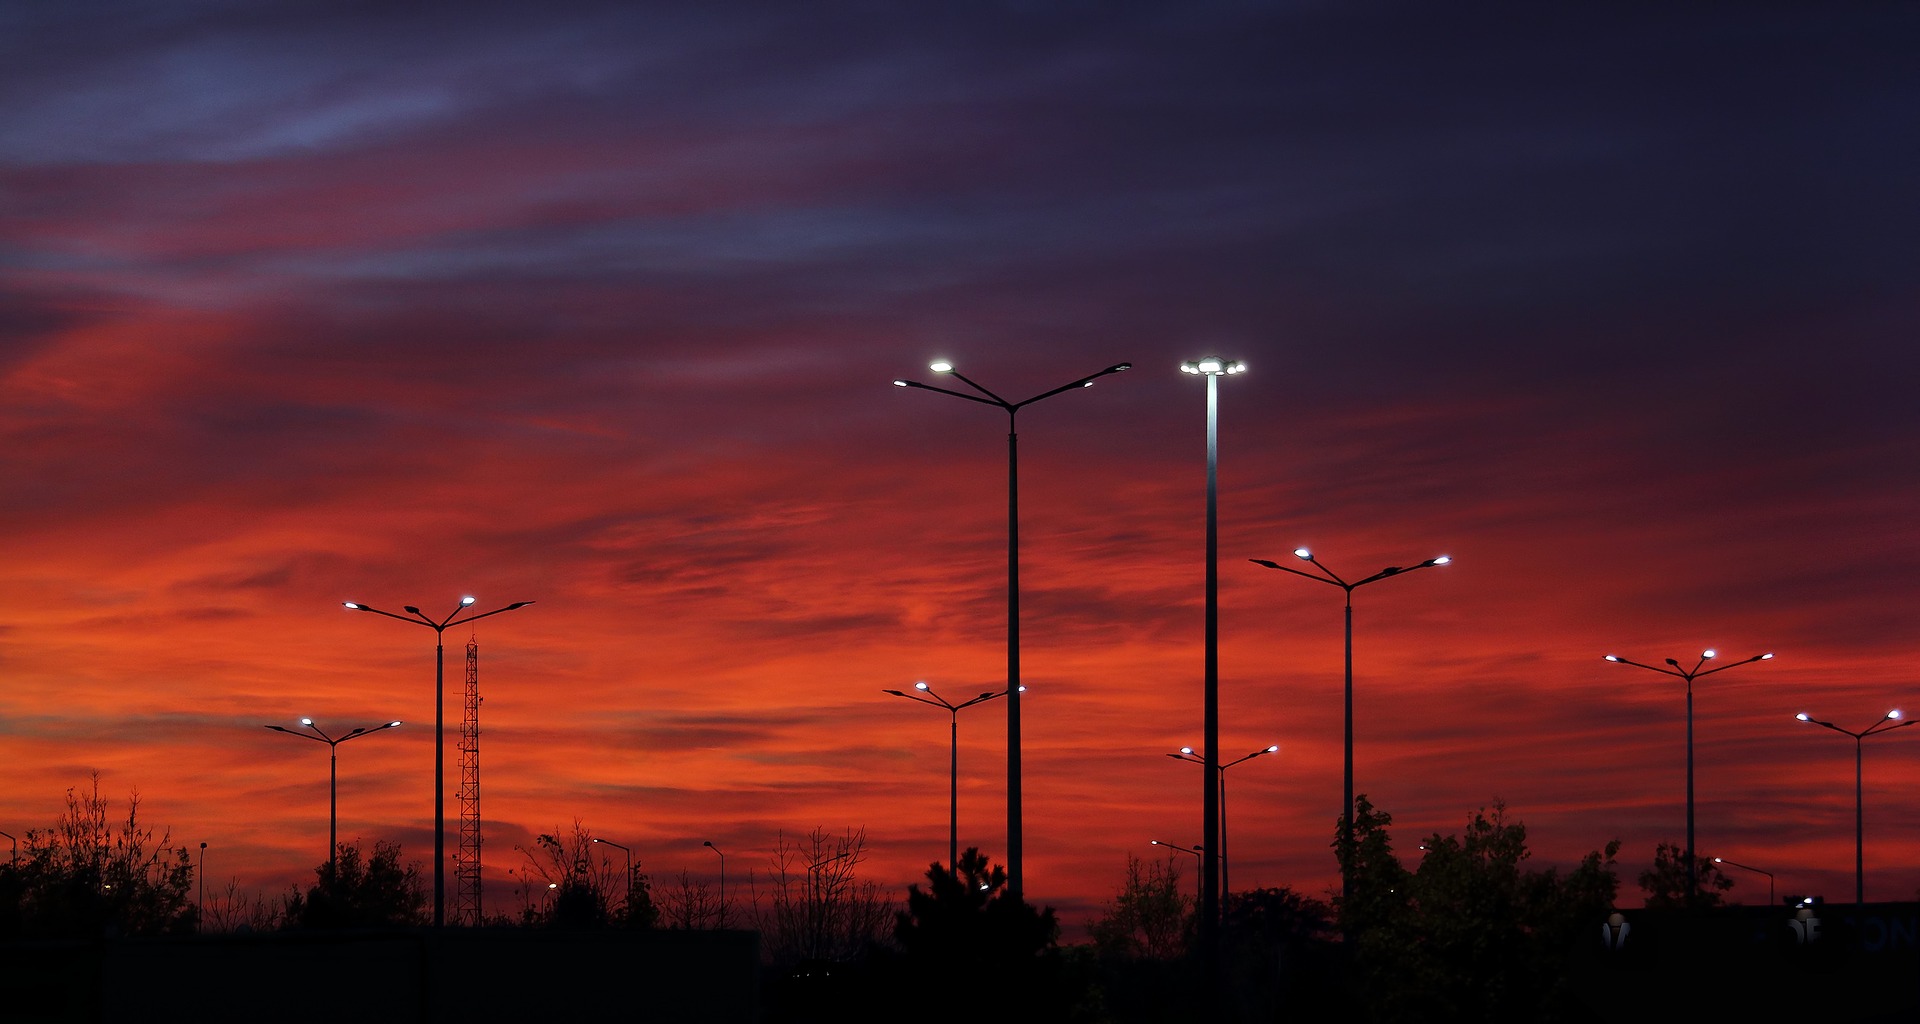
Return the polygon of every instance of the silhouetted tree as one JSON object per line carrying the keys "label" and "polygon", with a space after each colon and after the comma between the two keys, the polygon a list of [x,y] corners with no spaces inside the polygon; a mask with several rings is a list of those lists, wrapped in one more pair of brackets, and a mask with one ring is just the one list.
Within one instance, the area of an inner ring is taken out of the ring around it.
{"label": "silhouetted tree", "polygon": [[523,876],[530,887],[544,887],[548,895],[538,920],[554,927],[571,929],[609,927],[651,928],[656,924],[659,914],[653,903],[648,876],[640,871],[640,861],[634,860],[629,876],[624,854],[616,865],[611,847],[594,842],[590,831],[577,819],[568,835],[542,834],[536,837],[536,849],[529,851]]}
{"label": "silhouetted tree", "polygon": [[[1548,1021],[1580,1017],[1584,1013],[1565,984],[1568,959],[1585,932],[1605,919],[1619,887],[1613,864],[1619,841],[1591,853],[1564,878],[1556,870],[1530,871],[1520,866],[1528,857],[1524,824],[1507,818],[1504,805],[1496,802],[1490,814],[1485,808],[1470,817],[1463,837],[1429,836],[1421,866],[1410,875],[1375,862],[1375,870],[1356,880],[1355,904],[1398,908],[1393,913],[1369,916],[1353,936],[1357,989],[1378,1019],[1398,1021]],[[1369,816],[1358,845],[1389,849],[1382,816]],[[1401,890],[1391,894],[1363,891],[1380,878],[1397,879]]]}
{"label": "silhouetted tree", "polygon": [[1230,995],[1241,1020],[1275,1020],[1284,1015],[1290,1019],[1311,1019],[1348,1010],[1337,982],[1341,965],[1337,936],[1332,927],[1332,910],[1326,903],[1283,887],[1228,893],[1224,902],[1222,938]]}
{"label": "silhouetted tree", "polygon": [[669,928],[691,930],[727,927],[727,907],[720,899],[715,889],[703,881],[695,882],[684,869],[672,886],[662,890],[659,897],[660,923]]}
{"label": "silhouetted tree", "polygon": [[1406,907],[1408,874],[1393,853],[1390,833],[1391,815],[1375,809],[1364,793],[1355,796],[1353,820],[1353,842],[1350,846],[1343,842],[1338,821],[1333,846],[1345,877],[1352,880],[1352,905],[1348,905],[1344,896],[1335,898],[1334,906],[1341,929],[1348,937],[1361,934],[1401,915]]}
{"label": "silhouetted tree", "polygon": [[763,877],[749,873],[750,919],[761,935],[763,956],[779,969],[789,969],[805,961],[849,962],[863,958],[875,941],[882,937],[892,909],[875,881],[858,878],[857,867],[865,860],[863,828],[835,837],[816,827],[803,841],[789,841],[779,834],[769,870]]}
{"label": "silhouetted tree", "polygon": [[[1688,908],[1686,858],[1684,850],[1678,844],[1658,843],[1652,867],[1639,875],[1638,884],[1646,894],[1645,904],[1648,909],[1665,910]],[[1708,858],[1696,856],[1695,863],[1698,890],[1690,906],[1696,908],[1712,908],[1721,906],[1724,901],[1722,894],[1735,884]]]}
{"label": "silhouetted tree", "polygon": [[1057,942],[1059,929],[1052,908],[1037,909],[1007,892],[1005,868],[991,865],[978,849],[968,848],[952,871],[936,862],[928,867],[926,888],[910,886],[905,910],[897,914],[894,933],[907,986],[904,991],[923,1000],[906,1015],[941,1020],[1064,1020],[1072,1011],[1080,995],[1066,984]]}
{"label": "silhouetted tree", "polygon": [[67,790],[65,811],[53,829],[30,829],[23,835],[20,862],[8,865],[5,881],[0,883],[0,900],[10,900],[10,909],[0,912],[0,924],[12,927],[14,935],[37,937],[97,937],[104,934],[149,935],[191,932],[197,924],[197,911],[189,901],[193,883],[192,859],[186,847],[167,849],[170,833],[163,831],[158,838],[138,822],[139,795],[129,795],[125,821],[111,823],[107,799],[99,793],[100,775],[95,772],[88,791]]}
{"label": "silhouetted tree", "polygon": [[1105,903],[1103,913],[1088,926],[1098,954],[1105,958],[1169,960],[1186,954],[1190,932],[1193,922],[1193,897],[1182,891],[1179,866],[1171,856],[1165,861],[1144,862],[1128,853],[1125,879],[1112,898]]}
{"label": "silhouetted tree", "polygon": [[402,852],[398,842],[376,841],[372,857],[364,858],[357,844],[340,843],[333,860],[316,867],[317,882],[303,893],[297,889],[287,897],[285,919],[288,926],[314,929],[398,927],[424,924],[428,919],[428,897],[416,864],[401,865]]}

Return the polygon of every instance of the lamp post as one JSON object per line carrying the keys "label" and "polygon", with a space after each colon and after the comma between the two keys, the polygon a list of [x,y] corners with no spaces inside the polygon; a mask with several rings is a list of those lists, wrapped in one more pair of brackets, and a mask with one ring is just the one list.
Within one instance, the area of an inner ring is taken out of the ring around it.
{"label": "lamp post", "polygon": [[[1217,765],[1219,796],[1219,841],[1220,884],[1223,901],[1230,893],[1228,851],[1228,833],[1226,803],[1226,770],[1260,755],[1277,753],[1280,748],[1275,744],[1243,756],[1233,761]],[[1203,765],[1207,763],[1205,758],[1196,754],[1192,747],[1183,747],[1176,753],[1168,753],[1167,757]]]}
{"label": "lamp post", "polygon": [[423,625],[436,633],[435,671],[435,755],[434,878],[434,909],[433,926],[438,929],[444,925],[445,818],[444,727],[444,632],[448,628],[528,606],[532,601],[517,602],[491,611],[458,617],[476,601],[471,595],[461,598],[455,609],[442,619],[436,620],[427,616],[414,606],[403,606],[404,615],[388,612],[354,601],[342,602],[346,609],[367,612],[409,623]]}
{"label": "lamp post", "polygon": [[11,863],[17,867],[18,853],[17,847],[18,843],[17,838],[11,834],[0,830],[0,836],[9,839],[12,844],[12,850]]}
{"label": "lamp post", "polygon": [[607,845],[622,851],[625,856],[625,873],[626,879],[625,894],[623,898],[623,905],[631,914],[632,872],[632,864],[631,851],[627,846],[611,841],[599,838],[593,838],[592,843]]}
{"label": "lamp post", "polygon": [[1310,564],[1317,572],[1307,572],[1264,559],[1250,559],[1256,564],[1338,587],[1344,591],[1344,774],[1342,811],[1340,816],[1342,853],[1341,861],[1343,901],[1350,904],[1352,897],[1352,877],[1346,866],[1351,857],[1353,838],[1354,769],[1353,696],[1353,594],[1359,587],[1420,569],[1451,564],[1451,556],[1440,555],[1409,567],[1391,566],[1365,578],[1350,583],[1318,560],[1308,548],[1302,547],[1294,550],[1296,557]]}
{"label": "lamp post", "polygon": [[1727,866],[1738,868],[1766,876],[1769,881],[1769,894],[1768,905],[1771,906],[1775,897],[1775,878],[1773,873],[1757,868],[1735,862],[1719,857],[1713,857],[1714,864],[1723,864]]}
{"label": "lamp post", "polygon": [[[1181,364],[1181,371],[1206,378],[1206,493],[1204,658],[1203,701],[1203,762],[1210,770],[1218,767],[1218,667],[1217,472],[1218,378],[1245,372],[1245,363],[1209,357]],[[1203,876],[1199,930],[1209,1001],[1217,997],[1218,967],[1218,933],[1220,921],[1220,883],[1216,858],[1207,857],[1200,862]],[[1217,846],[1220,829],[1218,790],[1209,771],[1203,779],[1203,848]]]}
{"label": "lamp post", "polygon": [[926,696],[920,696],[899,690],[887,689],[882,691],[888,694],[945,709],[950,715],[950,807],[949,822],[950,830],[949,869],[957,872],[957,715],[960,710],[1006,695],[1006,693],[983,692],[958,704],[951,703],[933,691],[925,681],[915,682],[915,688]]}
{"label": "lamp post", "polygon": [[704,846],[711,849],[719,856],[720,866],[719,886],[720,920],[721,926],[725,925],[727,910],[725,890],[725,856],[721,849],[711,841],[703,841]]}
{"label": "lamp post", "polygon": [[[1196,856],[1196,868],[1204,861],[1203,855],[1204,848],[1199,846],[1193,847],[1187,847],[1151,839],[1149,844],[1187,853]],[[1201,893],[1197,884],[1196,891],[1196,897]],[[1197,879],[1201,872],[1197,870]]]}
{"label": "lamp post", "polygon": [[315,724],[311,718],[301,718],[300,724],[310,730],[312,734],[292,730],[276,725],[268,725],[263,728],[297,737],[326,743],[330,749],[330,815],[328,853],[327,861],[330,877],[334,874],[337,855],[337,749],[338,745],[352,739],[400,726],[400,720],[370,727],[357,727],[347,733],[336,738],[328,735]]}
{"label": "lamp post", "polygon": [[1796,716],[1799,721],[1817,725],[1853,738],[1856,752],[1856,905],[1864,905],[1864,855],[1862,745],[1865,738],[1882,734],[1911,725],[1920,720],[1902,720],[1902,712],[1894,708],[1867,729],[1857,732],[1845,729],[1826,721],[1813,719],[1804,712]]}
{"label": "lamp post", "polygon": [[204,921],[205,906],[204,889],[205,878],[204,873],[204,865],[208,842],[203,841],[199,844],[200,856],[198,867],[196,872],[199,896],[196,909],[200,919]]}
{"label": "lamp post", "polygon": [[932,372],[950,375],[980,394],[975,395],[904,379],[895,379],[894,386],[927,390],[1002,409],[1008,414],[1008,625],[1007,660],[1008,781],[1007,890],[1016,899],[1024,898],[1020,692],[1020,641],[1018,511],[1017,413],[1020,409],[1063,392],[1091,386],[1098,378],[1132,368],[1130,363],[1121,363],[1018,402],[1010,402],[958,372],[950,361],[939,360],[929,364]]}
{"label": "lamp post", "polygon": [[1749,663],[1773,659],[1773,653],[1762,654],[1702,671],[1702,667],[1717,656],[1717,650],[1707,649],[1692,669],[1686,669],[1674,658],[1665,659],[1668,669],[1636,662],[1611,654],[1605,655],[1605,661],[1637,667],[1682,679],[1686,685],[1686,849],[1684,853],[1687,873],[1686,905],[1692,908],[1698,898],[1698,866],[1695,859],[1695,824],[1693,714],[1693,683],[1697,679]]}

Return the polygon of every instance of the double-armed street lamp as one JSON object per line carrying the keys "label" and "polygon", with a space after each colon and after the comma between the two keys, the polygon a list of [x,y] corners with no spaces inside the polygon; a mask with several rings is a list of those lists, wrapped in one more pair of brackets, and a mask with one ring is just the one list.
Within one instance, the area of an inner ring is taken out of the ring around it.
{"label": "double-armed street lamp", "polygon": [[367,612],[404,622],[426,626],[436,633],[435,670],[435,756],[434,875],[434,906],[433,927],[444,927],[445,859],[444,688],[444,632],[449,628],[528,606],[532,601],[517,602],[486,612],[461,616],[475,601],[475,597],[467,596],[460,599],[455,609],[442,619],[433,619],[411,604],[403,607],[404,615],[389,612],[354,601],[342,602],[346,609]]}
{"label": "double-armed street lamp", "polygon": [[[1246,372],[1245,363],[1212,356],[1181,364],[1181,372],[1206,378],[1206,493],[1203,709],[1203,763],[1211,770],[1203,775],[1203,847],[1217,846],[1220,832],[1219,792],[1212,776],[1218,765],[1218,517],[1217,513],[1218,421],[1218,378]],[[1219,976],[1218,937],[1221,908],[1220,878],[1216,858],[1201,857],[1202,885],[1199,934],[1208,1000],[1216,999]]]}
{"label": "double-armed street lamp", "polygon": [[1911,725],[1920,720],[1903,720],[1901,711],[1894,708],[1871,726],[1858,732],[1842,728],[1830,722],[1814,719],[1804,712],[1797,715],[1797,720],[1822,727],[1853,738],[1856,752],[1856,905],[1864,905],[1864,853],[1862,744],[1865,738],[1882,734]]}
{"label": "double-armed street lamp", "polygon": [[[1258,756],[1277,753],[1280,748],[1275,744],[1243,756],[1233,761],[1215,765],[1218,780],[1219,832],[1219,861],[1220,883],[1223,901],[1230,893],[1228,851],[1228,830],[1226,804],[1226,770]],[[1207,766],[1208,759],[1196,753],[1192,747],[1183,747],[1176,753],[1168,753],[1166,757]]]}
{"label": "double-armed street lamp", "polygon": [[950,715],[950,830],[949,870],[957,872],[957,714],[961,710],[1008,694],[988,691],[956,704],[950,702],[933,691],[925,681],[915,682],[915,689],[926,696],[885,688],[884,693],[945,709]]}
{"label": "double-armed street lamp", "polygon": [[1775,656],[1769,652],[1701,671],[1707,662],[1717,657],[1717,650],[1707,649],[1692,669],[1685,669],[1677,659],[1665,658],[1667,669],[1629,660],[1612,654],[1605,655],[1603,660],[1640,668],[1683,679],[1686,685],[1686,846],[1684,853],[1687,876],[1686,904],[1690,907],[1696,905],[1698,898],[1698,867],[1695,856],[1695,823],[1693,713],[1693,683],[1697,679],[1749,663],[1770,660]]}
{"label": "double-armed street lamp", "polygon": [[1018,506],[1017,411],[1054,395],[1091,386],[1099,378],[1131,368],[1132,363],[1120,363],[1018,402],[1009,401],[960,373],[950,361],[938,360],[929,365],[933,372],[952,376],[980,394],[976,395],[904,379],[893,380],[894,386],[927,390],[1002,409],[1008,416],[1008,626],[1007,630],[1008,812],[1007,891],[1017,900],[1024,896],[1022,807],[1020,641]]}
{"label": "double-armed street lamp", "polygon": [[1308,572],[1265,559],[1249,559],[1256,564],[1338,587],[1344,591],[1344,778],[1342,811],[1340,816],[1342,853],[1341,862],[1343,900],[1351,904],[1353,879],[1346,866],[1351,858],[1353,839],[1354,759],[1353,594],[1359,587],[1421,569],[1452,564],[1451,556],[1442,555],[1431,558],[1410,567],[1390,566],[1368,577],[1349,582],[1317,559],[1308,547],[1295,548],[1294,555],[1312,566],[1315,572]]}
{"label": "double-armed street lamp", "polygon": [[1772,872],[1717,857],[1712,858],[1715,864],[1721,864],[1766,876],[1769,880],[1769,891],[1768,906],[1772,905],[1775,897],[1775,877]]}
{"label": "double-armed street lamp", "polygon": [[[352,739],[400,726],[402,722],[396,720],[384,724],[368,727],[358,727],[338,737],[330,736],[316,725],[311,718],[302,718],[299,723],[312,733],[302,732],[275,725],[265,725],[266,729],[301,738],[326,743],[330,749],[330,776],[329,781],[330,803],[329,837],[327,863],[329,867],[329,875],[334,875],[337,855],[337,746]],[[202,843],[203,852],[206,844]]]}

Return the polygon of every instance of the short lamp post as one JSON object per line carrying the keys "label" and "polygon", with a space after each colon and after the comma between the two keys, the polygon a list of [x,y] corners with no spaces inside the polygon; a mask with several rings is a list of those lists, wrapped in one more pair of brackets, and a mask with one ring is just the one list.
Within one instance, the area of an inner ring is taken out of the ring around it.
{"label": "short lamp post", "polygon": [[1120,363],[1020,401],[1009,401],[960,373],[949,360],[936,360],[928,366],[932,372],[952,376],[979,394],[972,394],[904,379],[893,380],[894,386],[931,391],[1001,409],[1008,415],[1008,593],[1007,662],[1008,780],[1007,891],[1016,899],[1024,899],[1021,728],[1020,621],[1017,414],[1020,409],[1056,395],[1091,386],[1098,378],[1130,369],[1132,363]]}
{"label": "short lamp post", "polygon": [[725,854],[716,844],[710,841],[703,841],[703,846],[713,850],[719,857],[720,870],[719,877],[719,919],[721,926],[725,926],[727,913],[725,863]]}
{"label": "short lamp post", "polygon": [[631,914],[632,883],[633,880],[631,850],[626,846],[619,843],[599,838],[593,838],[592,843],[606,845],[622,851],[625,858],[625,870],[626,882],[623,907]]}
{"label": "short lamp post", "polygon": [[[1243,756],[1233,761],[1216,765],[1219,808],[1219,871],[1224,913],[1224,901],[1230,895],[1228,849],[1228,833],[1226,787],[1226,772],[1229,768],[1262,755],[1278,753],[1280,747],[1275,744]],[[1207,766],[1207,759],[1196,753],[1192,747],[1183,747],[1176,753],[1168,753],[1166,757]]]}
{"label": "short lamp post", "polygon": [[957,873],[957,715],[960,710],[1006,695],[1006,693],[984,692],[955,705],[933,691],[925,681],[915,682],[915,689],[925,696],[892,689],[882,690],[888,694],[944,709],[950,714],[950,808],[949,821],[950,831],[949,870]]}
{"label": "short lamp post", "polygon": [[1698,903],[1698,868],[1695,852],[1695,809],[1693,719],[1693,685],[1695,680],[1742,665],[1772,659],[1773,653],[1762,654],[1702,671],[1703,665],[1717,657],[1717,651],[1710,649],[1704,651],[1695,666],[1690,669],[1683,668],[1680,662],[1672,658],[1665,659],[1666,669],[1629,660],[1612,654],[1605,655],[1605,661],[1632,666],[1682,679],[1685,683],[1686,705],[1686,849],[1684,853],[1687,875],[1686,905],[1691,908]]}
{"label": "short lamp post", "polygon": [[329,837],[327,862],[330,877],[335,874],[337,853],[337,745],[352,739],[401,726],[400,720],[370,727],[358,727],[339,737],[330,736],[318,727],[311,718],[302,718],[299,723],[312,732],[301,732],[274,725],[263,726],[270,730],[297,737],[326,743],[330,749],[330,777],[329,781],[330,803]]}
{"label": "short lamp post", "polygon": [[1307,547],[1299,547],[1293,552],[1295,556],[1311,565],[1315,571],[1308,572],[1265,559],[1249,559],[1256,564],[1341,588],[1345,592],[1344,632],[1344,778],[1342,811],[1340,817],[1342,853],[1342,899],[1351,905],[1353,880],[1346,866],[1352,854],[1353,837],[1354,771],[1354,671],[1353,648],[1353,594],[1359,587],[1421,569],[1452,564],[1451,556],[1443,555],[1430,558],[1411,567],[1390,566],[1368,577],[1349,582],[1318,560]]}
{"label": "short lamp post", "polygon": [[467,596],[460,599],[455,609],[442,619],[429,618],[416,606],[403,606],[404,615],[384,611],[359,602],[342,602],[346,609],[366,612],[430,628],[436,633],[435,674],[435,747],[434,884],[434,907],[433,926],[437,929],[444,926],[445,855],[444,690],[444,633],[449,628],[525,607],[534,602],[520,601],[491,611],[461,616],[475,601],[475,597]]}
{"label": "short lamp post", "polygon": [[1775,898],[1775,876],[1769,871],[1724,859],[1720,857],[1713,857],[1713,863],[1741,869],[1766,876],[1769,881],[1769,891],[1768,906],[1772,905]]}
{"label": "short lamp post", "polygon": [[1864,905],[1864,867],[1863,778],[1862,745],[1865,738],[1882,734],[1911,725],[1920,720],[1902,720],[1902,711],[1895,709],[1888,712],[1872,726],[1858,732],[1845,729],[1830,722],[1814,719],[1804,712],[1795,717],[1800,721],[1820,726],[1850,737],[1854,740],[1856,753],[1856,906]]}
{"label": "short lamp post", "polygon": [[[1196,869],[1204,860],[1204,848],[1200,846],[1188,847],[1156,840],[1150,840],[1150,845],[1161,847],[1186,853],[1196,856]],[[1200,895],[1199,885],[1197,878],[1196,897]],[[1200,873],[1197,869],[1196,873],[1198,877]]]}

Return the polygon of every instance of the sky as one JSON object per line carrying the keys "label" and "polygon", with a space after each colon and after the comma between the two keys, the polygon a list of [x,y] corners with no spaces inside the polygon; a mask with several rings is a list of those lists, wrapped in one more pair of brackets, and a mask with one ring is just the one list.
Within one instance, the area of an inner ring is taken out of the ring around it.
{"label": "sky", "polygon": [[[0,829],[46,828],[87,779],[205,857],[207,879],[271,894],[310,880],[326,849],[327,752],[261,726],[406,724],[338,747],[340,836],[431,859],[434,633],[342,607],[528,607],[448,632],[448,825],[466,641],[478,642],[487,909],[506,910],[531,837],[574,824],[627,846],[657,882],[687,876],[739,886],[796,835],[865,829],[864,875],[901,894],[947,851],[947,715],[882,693],[923,681],[953,701],[1006,686],[1006,416],[892,380],[962,386],[926,368],[936,358],[1016,402],[1123,361],[1134,367],[1018,415],[1026,895],[1061,911],[1072,941],[1151,841],[1200,842],[1202,768],[1162,756],[1202,740],[1207,388],[1178,366],[1205,355],[1246,361],[1218,390],[1221,760],[1280,744],[1226,774],[1231,883],[1330,894],[1342,778],[1342,592],[1250,563],[1304,546],[1349,580],[1446,553],[1454,562],[1354,593],[1356,790],[1390,815],[1401,857],[1499,802],[1526,827],[1535,868],[1566,865],[1618,838],[1624,907],[1657,845],[1685,839],[1686,689],[1680,680],[1601,660],[1777,656],[1698,681],[1693,714],[1698,851],[1774,873],[1780,892],[1852,897],[1853,742],[1792,717],[1802,710],[1855,732],[1919,698],[1911,617],[1920,588],[1918,357],[1920,12],[1905,4],[1391,6],[1311,2],[824,4],[77,3],[0,7]],[[1920,730],[1864,742],[1867,898],[1920,895]],[[959,714],[959,842],[1005,859],[1005,700]],[[1734,901],[1764,902],[1766,879],[1735,870]]]}

